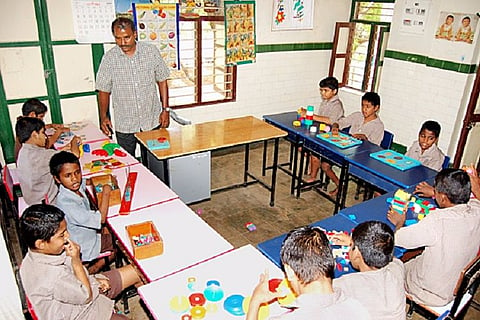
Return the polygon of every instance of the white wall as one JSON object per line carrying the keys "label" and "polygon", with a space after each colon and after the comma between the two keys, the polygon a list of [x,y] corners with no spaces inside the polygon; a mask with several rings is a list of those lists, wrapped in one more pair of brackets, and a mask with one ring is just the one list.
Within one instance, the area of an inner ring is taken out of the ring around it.
{"label": "white wall", "polygon": [[[475,74],[467,74],[430,67],[421,64],[385,58],[379,92],[382,98],[382,106],[381,117],[385,124],[387,129],[395,133],[395,141],[408,146],[416,139],[422,122],[429,119],[438,121],[442,127],[439,143],[440,148],[447,154],[453,158],[472,85]],[[405,2],[397,1],[387,50],[392,50],[425,56],[432,58],[459,63],[472,64],[478,64],[479,60],[478,53],[480,48],[479,39],[480,23],[478,23],[473,44],[469,44],[435,39],[434,36],[441,11],[461,13],[477,13],[480,9],[478,0],[461,0],[455,1],[444,0],[440,1],[431,1],[430,11],[424,35],[414,35],[401,32],[400,25]]]}

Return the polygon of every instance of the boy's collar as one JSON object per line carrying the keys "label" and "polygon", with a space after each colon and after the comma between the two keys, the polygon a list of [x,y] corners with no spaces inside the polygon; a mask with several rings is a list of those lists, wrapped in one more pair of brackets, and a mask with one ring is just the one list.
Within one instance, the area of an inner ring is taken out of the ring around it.
{"label": "boy's collar", "polygon": [[51,255],[47,254],[37,251],[31,250],[33,249],[28,249],[28,254],[30,255],[38,262],[51,265],[60,265],[65,264],[65,262],[67,258],[66,251],[62,252],[62,254],[58,255]]}

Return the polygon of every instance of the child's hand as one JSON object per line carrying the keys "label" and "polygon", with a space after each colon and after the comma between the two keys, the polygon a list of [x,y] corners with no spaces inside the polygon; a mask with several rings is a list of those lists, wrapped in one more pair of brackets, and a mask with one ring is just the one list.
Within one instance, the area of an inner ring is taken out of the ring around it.
{"label": "child's hand", "polygon": [[285,296],[284,292],[277,291],[272,293],[269,289],[269,274],[268,270],[264,270],[266,271],[260,275],[259,282],[252,293],[252,297],[250,303],[251,308],[255,305],[258,307],[263,303],[267,303],[277,298]]}
{"label": "child's hand", "polygon": [[397,230],[398,230],[404,226],[406,219],[406,213],[408,206],[408,204],[406,204],[403,210],[403,214],[401,214],[396,211],[390,205],[387,215],[388,220],[393,224],[395,225],[396,229]]}
{"label": "child's hand", "polygon": [[79,245],[71,240],[69,239],[67,239],[65,245],[64,244],[66,255],[71,257],[73,259],[80,259],[80,254],[81,250]]}
{"label": "child's hand", "polygon": [[102,187],[102,192],[104,198],[106,196],[109,197],[112,190],[112,187],[108,184],[104,184]]}
{"label": "child's hand", "polygon": [[335,245],[350,246],[352,242],[351,236],[347,234],[343,233],[339,233],[331,236],[331,239]]}
{"label": "child's hand", "polygon": [[416,187],[414,193],[424,197],[428,197],[432,198],[434,195],[434,188],[427,183],[425,182],[420,182]]}
{"label": "child's hand", "polygon": [[78,136],[74,136],[71,141],[70,144],[72,146],[77,145],[75,146],[79,146],[82,142],[82,139]]}
{"label": "child's hand", "polygon": [[96,280],[98,283],[98,288],[100,293],[105,294],[111,289],[110,282],[108,279],[101,279],[97,278]]}
{"label": "child's hand", "polygon": [[368,139],[366,135],[365,134],[355,133],[356,134],[352,134],[352,138],[353,137],[360,140],[367,140],[368,142]]}
{"label": "child's hand", "polygon": [[465,170],[469,176],[471,183],[471,190],[474,195],[477,199],[480,199],[480,178],[473,164],[469,165],[471,166],[466,166]]}
{"label": "child's hand", "polygon": [[300,109],[300,113],[301,117],[305,117],[306,115],[307,110],[305,108],[301,107]]}

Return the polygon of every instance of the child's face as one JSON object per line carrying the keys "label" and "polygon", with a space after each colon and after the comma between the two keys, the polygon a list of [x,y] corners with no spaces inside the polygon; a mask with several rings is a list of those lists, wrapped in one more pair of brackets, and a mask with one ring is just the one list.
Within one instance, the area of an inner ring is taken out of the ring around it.
{"label": "child's face", "polygon": [[327,87],[320,87],[320,93],[323,100],[327,101],[329,100],[336,95],[337,91],[338,90],[333,90]]}
{"label": "child's face", "polygon": [[41,128],[39,132],[33,131],[31,136],[33,144],[40,147],[46,147],[47,137],[45,133],[45,128]]}
{"label": "child's face", "polygon": [[463,27],[465,27],[469,26],[470,22],[470,20],[468,19],[463,19],[462,22]]}
{"label": "child's face", "polygon": [[451,25],[453,23],[454,19],[450,17],[447,17],[446,22],[447,25]]}
{"label": "child's face", "polygon": [[419,133],[419,134],[418,140],[421,150],[424,151],[430,148],[433,144],[437,142],[438,139],[432,131],[425,129]]}
{"label": "child's face", "polygon": [[78,164],[74,163],[64,163],[58,175],[55,179],[59,184],[63,185],[67,189],[76,192],[80,189],[81,181],[82,181],[81,170]]}
{"label": "child's face", "polygon": [[70,235],[68,234],[66,220],[61,221],[57,230],[53,236],[47,241],[41,240],[37,240],[36,245],[38,251],[45,254],[52,255],[59,255],[63,253],[65,244]]}
{"label": "child's face", "polygon": [[376,113],[379,109],[379,106],[374,106],[371,102],[364,100],[362,100],[362,113],[364,117],[364,119],[369,120],[376,117]]}

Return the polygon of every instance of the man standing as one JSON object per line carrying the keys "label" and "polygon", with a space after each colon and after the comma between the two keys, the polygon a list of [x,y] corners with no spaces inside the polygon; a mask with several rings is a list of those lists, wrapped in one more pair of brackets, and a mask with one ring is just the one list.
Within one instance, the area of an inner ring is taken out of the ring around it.
{"label": "man standing", "polygon": [[[115,130],[117,141],[126,151],[135,157],[136,141],[134,136],[135,132],[151,130],[159,127],[164,128],[169,127],[169,112],[167,79],[170,73],[158,50],[155,46],[141,42],[136,42],[137,32],[133,21],[127,18],[118,18],[113,21],[111,29],[117,45],[108,51],[103,57],[97,74],[96,89],[99,93],[98,97],[101,129],[106,135],[112,135],[112,124],[108,114],[111,96],[112,100],[112,105],[115,110]],[[157,92],[157,87],[160,94],[160,101]]]}

